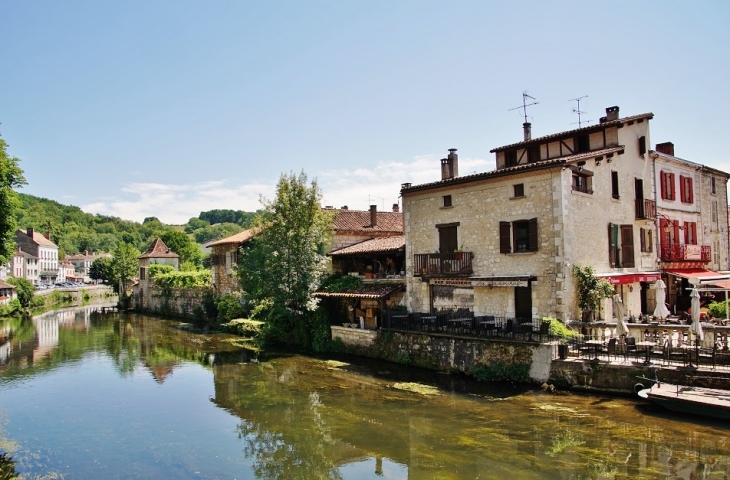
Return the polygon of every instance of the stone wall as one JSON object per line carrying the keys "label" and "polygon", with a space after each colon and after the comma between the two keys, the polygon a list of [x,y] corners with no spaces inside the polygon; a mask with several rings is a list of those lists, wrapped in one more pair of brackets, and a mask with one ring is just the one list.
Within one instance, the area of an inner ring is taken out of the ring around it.
{"label": "stone wall", "polygon": [[369,347],[373,345],[377,337],[377,331],[361,329],[333,326],[331,326],[332,338],[333,340],[337,339],[341,341],[346,345],[361,347]]}
{"label": "stone wall", "polygon": [[144,297],[141,302],[135,298],[136,310],[162,315],[186,318],[198,318],[202,313],[202,307],[203,297],[207,289],[165,289],[154,286],[140,292]]}

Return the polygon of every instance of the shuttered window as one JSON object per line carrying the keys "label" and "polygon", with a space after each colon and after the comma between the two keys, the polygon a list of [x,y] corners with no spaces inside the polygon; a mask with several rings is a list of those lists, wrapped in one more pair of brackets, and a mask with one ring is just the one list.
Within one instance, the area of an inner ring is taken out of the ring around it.
{"label": "shuttered window", "polygon": [[609,263],[611,267],[618,268],[631,268],[635,267],[634,252],[633,225],[626,225],[608,224]]}
{"label": "shuttered window", "polygon": [[683,203],[689,204],[693,203],[693,179],[690,177],[680,175],[679,179],[680,183],[680,198]]}
{"label": "shuttered window", "polygon": [[537,217],[529,220],[523,220],[511,222],[500,222],[499,228],[500,244],[500,253],[533,252],[538,250],[538,240]]}
{"label": "shuttered window", "polygon": [[675,174],[670,172],[661,172],[660,179],[661,194],[661,198],[667,200],[675,200]]}

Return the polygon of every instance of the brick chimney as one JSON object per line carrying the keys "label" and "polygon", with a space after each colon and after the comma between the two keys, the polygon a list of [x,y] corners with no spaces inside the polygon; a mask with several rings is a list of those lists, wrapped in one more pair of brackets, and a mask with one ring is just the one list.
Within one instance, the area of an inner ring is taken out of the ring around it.
{"label": "brick chimney", "polygon": [[31,238],[31,240],[34,236],[34,231],[33,227],[28,227],[26,231],[27,232],[27,236]]}
{"label": "brick chimney", "polygon": [[371,222],[370,226],[372,227],[376,227],[377,225],[377,205],[370,205],[370,222]]}
{"label": "brick chimney", "polygon": [[672,142],[663,142],[665,143],[656,144],[656,152],[662,153],[667,155],[674,156],[674,146]]}
{"label": "brick chimney", "polygon": [[619,107],[617,106],[614,106],[606,108],[606,118],[605,116],[606,121],[610,121],[617,120],[619,117]]}
{"label": "brick chimney", "polygon": [[531,123],[527,122],[526,121],[523,125],[524,141],[528,141],[531,140]]}
{"label": "brick chimney", "polygon": [[394,203],[392,207],[392,211],[395,213],[399,213],[399,204],[395,203]]}
{"label": "brick chimney", "polygon": [[44,233],[44,237],[48,240],[50,240],[50,233],[51,232],[47,231],[45,232]]}
{"label": "brick chimney", "polygon": [[457,149],[453,148],[449,149],[449,153],[447,157],[441,160],[441,166],[442,180],[452,179],[450,178],[458,177],[458,156],[456,153]]}
{"label": "brick chimney", "polygon": [[348,210],[348,207],[349,206],[345,205],[341,207],[341,210]]}

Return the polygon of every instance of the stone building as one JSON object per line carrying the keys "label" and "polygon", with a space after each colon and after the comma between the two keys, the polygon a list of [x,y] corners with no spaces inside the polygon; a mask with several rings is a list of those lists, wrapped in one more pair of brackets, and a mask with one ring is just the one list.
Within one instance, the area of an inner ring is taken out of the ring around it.
{"label": "stone building", "polygon": [[333,251],[371,239],[399,236],[403,235],[403,215],[400,211],[398,204],[394,204],[391,212],[377,211],[377,205],[371,205],[369,211],[350,210],[346,205],[339,209],[325,208],[325,210],[334,212],[332,240],[331,245],[326,252]]}
{"label": "stone building", "polygon": [[16,231],[15,240],[19,248],[23,251],[37,258],[38,269],[37,278],[40,283],[50,284],[55,282],[58,272],[58,246],[50,240],[50,235],[48,231],[43,236],[30,227],[25,230],[19,229]]}
{"label": "stone building", "polygon": [[[653,163],[648,155],[650,113],[621,118],[618,107],[610,107],[598,124],[532,139],[530,123],[524,124],[524,141],[493,149],[497,168],[493,171],[463,176],[458,175],[458,157],[454,148],[442,162],[442,180],[420,185],[403,184],[401,191],[405,218],[407,303],[411,311],[430,312],[442,310],[469,309],[476,314],[533,319],[548,315],[566,319],[580,318],[572,269],[574,265],[589,266],[617,286],[629,314],[653,310],[653,298],[648,291],[648,285],[660,277],[651,238],[655,238],[653,188]],[[606,314],[607,301],[600,314]]]}
{"label": "stone building", "polygon": [[658,258],[663,278],[667,287],[667,302],[671,311],[678,313],[688,310],[690,302],[689,294],[694,285],[700,283],[718,283],[722,286],[730,287],[730,282],[720,279],[727,276],[718,272],[728,271],[728,248],[727,185],[729,174],[676,156],[672,142],[656,144],[656,150],[648,153],[655,163],[658,240]]}
{"label": "stone building", "polygon": [[240,287],[235,269],[238,261],[238,256],[241,248],[246,244],[252,240],[257,232],[257,229],[248,229],[228,237],[208,243],[206,246],[211,248],[211,262],[212,282],[215,290],[218,295],[240,291]]}
{"label": "stone building", "polygon": [[79,277],[81,281],[88,282],[92,281],[89,275],[90,267],[96,259],[105,257],[108,258],[112,258],[111,253],[89,253],[87,250],[82,253],[66,256],[65,260],[74,265],[75,272],[66,276],[78,279]]}

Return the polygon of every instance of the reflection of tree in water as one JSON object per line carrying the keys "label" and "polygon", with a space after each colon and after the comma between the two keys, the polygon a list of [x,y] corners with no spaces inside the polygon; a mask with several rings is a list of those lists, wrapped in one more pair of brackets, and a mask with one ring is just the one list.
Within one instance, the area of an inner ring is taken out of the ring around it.
{"label": "reflection of tree in water", "polygon": [[294,405],[285,411],[285,423],[295,424],[296,428],[288,429],[288,436],[267,429],[264,425],[244,419],[237,428],[238,434],[246,443],[243,453],[254,461],[253,470],[257,478],[269,479],[274,478],[294,478],[301,477],[305,471],[308,479],[342,479],[326,450],[333,442],[328,429],[319,411],[322,406],[317,393],[310,393],[308,405],[303,408],[298,408]]}
{"label": "reflection of tree in water", "polygon": [[5,452],[0,452],[0,479],[10,479],[19,478],[19,477],[15,469],[15,463],[11,457]]}

